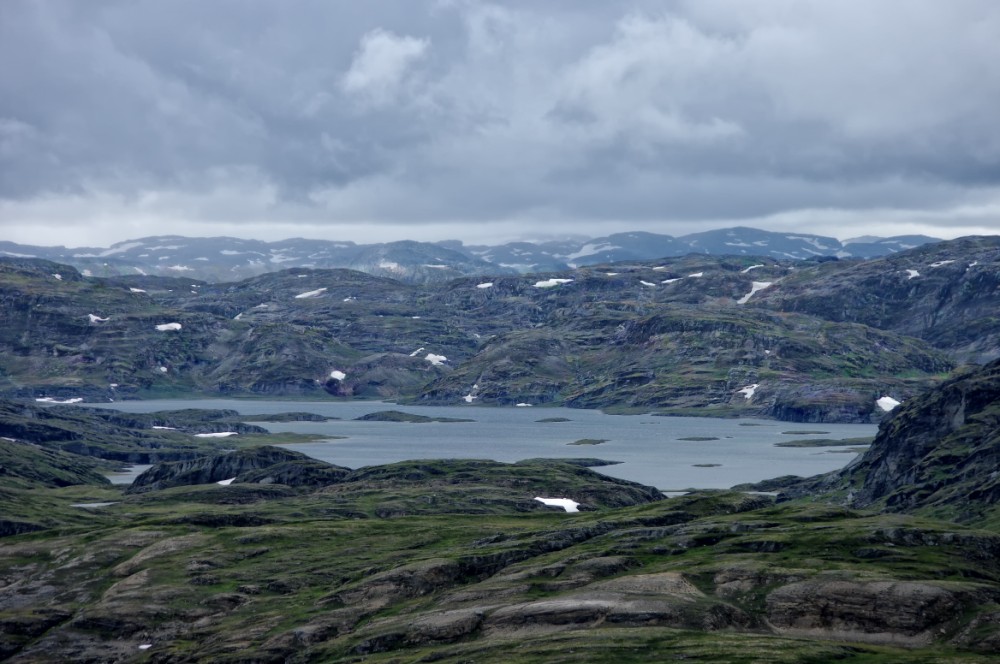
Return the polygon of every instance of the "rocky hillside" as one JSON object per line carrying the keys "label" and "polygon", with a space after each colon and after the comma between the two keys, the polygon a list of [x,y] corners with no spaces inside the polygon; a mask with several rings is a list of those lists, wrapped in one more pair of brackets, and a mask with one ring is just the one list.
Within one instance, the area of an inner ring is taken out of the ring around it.
{"label": "rocky hillside", "polygon": [[887,511],[932,514],[965,522],[1000,523],[1000,419],[1000,360],[980,369],[954,378],[900,406],[882,425],[869,450],[856,462],[841,471],[785,487],[787,497],[815,496],[835,500],[854,507],[878,507]]}
{"label": "rocky hillside", "polygon": [[971,237],[925,246],[873,261],[825,263],[797,271],[781,281],[780,287],[759,293],[758,304],[783,311],[806,313],[832,321],[858,323],[920,339],[946,351],[959,361],[986,362],[1000,356],[1000,237]]}
{"label": "rocky hillside", "polygon": [[[405,462],[357,471],[332,484],[303,492],[275,483],[190,484],[130,495],[99,485],[34,491],[34,499],[59,525],[19,535],[11,530],[0,544],[0,656],[12,661],[302,662],[319,661],[647,662],[678,658],[733,662],[872,661],[987,662],[1000,645],[996,606],[1000,596],[1000,537],[991,532],[901,515],[884,516],[813,505],[773,505],[770,497],[710,492],[665,500],[562,460],[503,465],[477,461]],[[559,497],[583,503],[578,514],[538,501]]]}
{"label": "rocky hillside", "polygon": [[768,258],[695,256],[584,267],[556,273],[454,279],[440,284],[415,285],[350,270],[291,269],[230,283],[210,283],[168,277],[86,277],[68,266],[30,259],[0,259],[0,310],[7,324],[0,331],[0,392],[17,397],[112,399],[184,393],[379,397],[439,404],[552,404],[661,411],[765,416],[800,421],[877,421],[883,414],[878,399],[904,401],[940,381],[958,364],[1000,357],[1000,290],[994,282],[1000,272],[1000,239],[969,238],[905,251],[882,259],[781,261]]}

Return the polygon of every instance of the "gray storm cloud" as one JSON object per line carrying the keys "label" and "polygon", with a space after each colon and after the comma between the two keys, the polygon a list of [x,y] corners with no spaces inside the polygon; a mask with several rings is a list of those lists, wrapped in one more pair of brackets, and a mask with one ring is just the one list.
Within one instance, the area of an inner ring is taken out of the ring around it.
{"label": "gray storm cloud", "polygon": [[0,5],[0,227],[5,239],[36,241],[42,227],[83,243],[89,238],[116,240],[172,230],[191,234],[314,235],[367,239],[375,236],[510,237],[544,224],[552,233],[640,228],[670,233],[752,221],[761,227],[800,228],[841,236],[883,225],[887,233],[920,231],[947,237],[964,232],[1000,232],[1000,69],[1000,5],[990,0],[784,1],[601,2],[349,1],[142,1],[7,0]]}

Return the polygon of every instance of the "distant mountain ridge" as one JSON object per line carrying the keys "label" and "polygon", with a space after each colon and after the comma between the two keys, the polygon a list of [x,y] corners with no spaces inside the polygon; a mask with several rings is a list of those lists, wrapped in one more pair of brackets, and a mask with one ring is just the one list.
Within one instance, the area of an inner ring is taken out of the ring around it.
{"label": "distant mountain ridge", "polygon": [[273,242],[226,237],[194,238],[178,236],[154,236],[119,242],[105,248],[43,247],[0,241],[0,257],[39,258],[71,265],[87,276],[151,275],[184,277],[212,282],[228,282],[290,268],[334,269],[345,268],[412,283],[437,283],[463,276],[498,275],[556,271],[603,263],[685,256],[691,254],[763,256],[778,259],[802,260],[815,257],[868,258],[883,256],[941,240],[920,235],[879,238],[866,237],[846,244],[834,238],[803,233],[783,233],[738,227],[676,237],[646,232],[619,233],[600,238],[539,242],[512,242],[496,246],[467,245],[455,240],[436,242],[401,241],[362,245],[352,242],[296,238]]}

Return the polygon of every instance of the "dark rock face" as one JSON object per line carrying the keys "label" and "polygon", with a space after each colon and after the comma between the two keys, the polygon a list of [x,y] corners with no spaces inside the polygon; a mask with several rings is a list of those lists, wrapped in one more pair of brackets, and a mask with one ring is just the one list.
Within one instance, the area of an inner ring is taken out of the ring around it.
{"label": "dark rock face", "polygon": [[837,491],[853,507],[883,506],[892,511],[908,512],[926,510],[962,521],[976,521],[1000,504],[1000,392],[1000,364],[998,360],[978,370],[947,381],[938,387],[897,407],[881,425],[878,435],[859,461],[838,472],[786,485],[782,495],[788,499]]}
{"label": "dark rock face", "polygon": [[882,581],[866,582],[818,579],[785,585],[766,596],[766,619],[776,628],[783,632],[830,636],[860,641],[923,645],[929,643],[940,629],[966,610],[984,599],[981,590],[956,584],[938,584],[922,582]]}
{"label": "dark rock face", "polygon": [[171,487],[210,483],[233,479],[238,482],[279,483],[294,486],[312,486],[334,482],[348,474],[348,470],[318,461],[300,453],[272,446],[263,446],[230,453],[184,461],[157,464],[139,476],[125,492],[134,494],[163,489]]}
{"label": "dark rock face", "polygon": [[884,498],[891,509],[909,510],[938,503],[994,505],[1000,501],[1000,482],[996,472],[1000,465],[1000,360],[971,375],[952,380],[926,394],[900,406],[892,418],[885,422],[871,447],[853,473],[865,473],[865,480],[854,497],[857,504],[868,505]]}

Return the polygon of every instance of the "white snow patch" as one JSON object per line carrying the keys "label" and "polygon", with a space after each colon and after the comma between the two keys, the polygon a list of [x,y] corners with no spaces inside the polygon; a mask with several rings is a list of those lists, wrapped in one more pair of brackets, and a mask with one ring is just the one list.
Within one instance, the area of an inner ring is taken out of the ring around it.
{"label": "white snow patch", "polygon": [[466,403],[470,403],[470,404],[478,397],[471,394],[471,393],[462,397],[462,398]]}
{"label": "white snow patch", "polygon": [[85,269],[81,271],[82,276],[87,277],[92,277],[93,273],[88,269]]}
{"label": "white snow patch", "polygon": [[44,397],[40,398],[35,399],[36,402],[58,404],[72,404],[82,402],[83,398],[78,397],[65,399],[57,399],[53,397]]}
{"label": "white snow patch", "polygon": [[185,245],[157,245],[159,246],[147,247],[147,251],[173,250],[181,249]]}
{"label": "white snow patch", "polygon": [[515,403],[515,407],[532,407],[532,404],[521,402],[516,404]]}
{"label": "white snow patch", "polygon": [[163,426],[152,426],[152,429],[159,430],[175,430],[177,429],[173,427]]}
{"label": "white snow patch", "polygon": [[908,275],[908,279],[912,279],[920,276],[920,275],[919,271],[911,269],[907,269],[906,271]]}
{"label": "white snow patch", "polygon": [[746,400],[750,400],[759,386],[759,384],[752,384],[741,389],[737,391],[737,394],[743,395]]}
{"label": "white snow patch", "polygon": [[682,278],[670,278],[672,279],[667,279],[660,282],[663,284],[670,284],[682,280]]}
{"label": "white snow patch", "polygon": [[442,365],[446,360],[447,362],[447,357],[445,356],[432,353],[428,353],[424,359],[429,362],[434,366],[438,366]]}
{"label": "white snow patch", "polygon": [[36,258],[36,255],[18,253],[6,251],[2,251],[1,253],[4,255],[17,258]]}
{"label": "white snow patch", "polygon": [[944,261],[939,261],[932,263],[929,267],[933,268],[937,268],[945,265],[950,264],[955,262],[955,260],[942,260]]}
{"label": "white snow patch", "polygon": [[133,293],[145,293],[148,292],[142,289],[132,287],[128,290]]}
{"label": "white snow patch", "polygon": [[105,257],[120,253],[123,253],[131,249],[144,246],[142,242],[129,242],[101,252],[97,256]]}
{"label": "white snow patch", "polygon": [[318,296],[325,292],[328,289],[324,287],[315,290],[302,293],[294,296],[296,300],[297,299],[313,298]]}
{"label": "white snow patch", "polygon": [[141,650],[147,650],[151,648],[153,644],[142,644],[137,647]]}
{"label": "white snow patch", "polygon": [[175,323],[168,323],[164,324],[156,325],[156,329],[159,331],[176,331],[182,329],[182,325],[179,323],[173,322]]}
{"label": "white snow patch", "polygon": [[189,271],[193,271],[193,268],[186,266],[177,264],[179,265],[167,266],[166,269],[180,272]]}
{"label": "white snow patch", "polygon": [[476,288],[481,289],[485,289],[493,287],[494,283],[492,282],[484,282],[486,283],[477,284]]}
{"label": "white snow patch", "polygon": [[978,261],[974,261],[968,264],[968,268],[971,268],[978,265],[979,264]]}
{"label": "white snow patch", "polygon": [[227,479],[216,482],[218,485],[227,486],[231,485],[232,483],[236,478],[235,477],[233,478]]}
{"label": "white snow patch", "polygon": [[350,296],[343,299],[343,302],[353,302],[357,300],[358,299],[354,296]]}
{"label": "white snow patch", "polygon": [[571,261],[586,256],[590,256],[599,252],[608,250],[619,249],[620,247],[610,244],[597,244],[587,243],[580,250],[572,254],[569,254],[563,257],[567,261]]}
{"label": "white snow patch", "polygon": [[418,355],[421,352],[425,350],[425,348],[421,347],[409,354],[410,357],[414,357]]}
{"label": "white snow patch", "polygon": [[110,319],[107,317],[101,317],[91,313],[92,314],[88,314],[89,321],[92,323],[102,322],[106,322]]}
{"label": "white snow patch", "polygon": [[640,280],[640,283],[645,286],[652,287],[656,287],[656,284],[642,280]]}
{"label": "white snow patch", "polygon": [[226,432],[220,432],[206,433],[194,434],[195,437],[206,438],[223,438],[238,435],[237,432],[228,431]]}
{"label": "white snow patch", "polygon": [[449,269],[450,267],[449,265],[443,264],[424,264],[423,266],[427,268],[438,269]]}
{"label": "white snow patch", "polygon": [[135,269],[137,273],[143,276],[147,276],[147,273],[140,268],[139,267],[135,267],[132,269]]}
{"label": "white snow patch", "polygon": [[621,273],[615,272],[606,272],[608,273],[603,273],[607,276],[616,276],[620,274]]}
{"label": "white snow patch", "polygon": [[382,260],[377,265],[378,268],[384,269],[397,272],[402,272],[403,270],[402,266],[394,261]]}
{"label": "white snow patch", "polygon": [[744,304],[756,293],[771,286],[773,282],[761,282],[753,281],[751,291],[736,301],[739,304]]}
{"label": "white snow patch", "polygon": [[567,279],[553,278],[551,279],[539,281],[534,284],[534,287],[539,288],[549,288],[557,286],[563,284],[568,283],[573,281],[573,279]]}
{"label": "white snow patch", "polygon": [[657,266],[652,268],[655,271],[665,271],[669,268],[666,266]]}
{"label": "white snow patch", "polygon": [[57,273],[56,273],[52,275],[55,279],[61,281],[63,278],[61,274]]}
{"label": "white snow patch", "polygon": [[881,410],[885,412],[889,412],[895,408],[895,407],[899,406],[901,402],[891,397],[886,395],[876,400],[876,403]]}
{"label": "white snow patch", "polygon": [[162,373],[166,373],[168,372],[168,368],[164,366],[161,366],[157,369]]}
{"label": "white snow patch", "polygon": [[220,250],[220,254],[228,256],[240,255],[244,253],[246,253],[238,251],[225,249],[224,250]]}
{"label": "white snow patch", "polygon": [[699,278],[703,276],[705,272],[700,272],[696,273],[693,273],[688,275],[688,277],[695,278]]}
{"label": "white snow patch", "polygon": [[342,381],[346,379],[346,374],[343,372],[338,370],[334,370],[330,372],[330,378],[338,381]]}
{"label": "white snow patch", "polygon": [[241,312],[234,317],[233,320],[242,320],[243,314],[242,312]]}
{"label": "white snow patch", "polygon": [[759,268],[764,267],[764,265],[762,264],[756,264],[758,265],[753,265],[749,266],[741,271],[742,274],[748,273],[753,270]]}
{"label": "white snow patch", "polygon": [[579,512],[578,507],[580,503],[567,498],[551,498],[535,497],[534,499],[548,506],[562,507],[567,512]]}
{"label": "white snow patch", "polygon": [[[786,236],[786,239],[795,240],[799,240],[809,244],[823,251],[830,251],[834,249],[833,247],[829,247],[824,245],[815,238],[804,237],[800,236]],[[814,254],[816,253],[806,249]]]}

